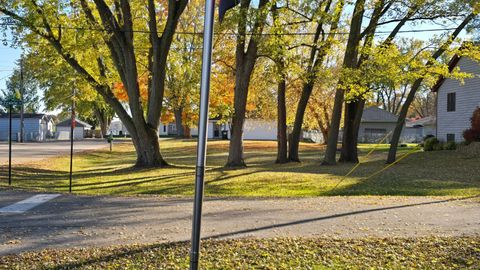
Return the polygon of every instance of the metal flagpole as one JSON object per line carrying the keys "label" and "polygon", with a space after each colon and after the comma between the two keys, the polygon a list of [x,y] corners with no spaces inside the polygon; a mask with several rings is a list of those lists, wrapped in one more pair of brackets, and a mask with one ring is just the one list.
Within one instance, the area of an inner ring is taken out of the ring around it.
{"label": "metal flagpole", "polygon": [[9,107],[9,186],[11,185],[12,179],[12,108],[13,106],[10,102]]}
{"label": "metal flagpole", "polygon": [[70,151],[70,166],[69,185],[69,191],[71,194],[72,190],[72,186],[73,168],[73,153],[74,147],[73,149],[74,143],[73,144],[74,138],[74,132],[76,119],[75,118],[75,87],[73,90],[72,100],[71,117],[71,125],[70,140],[71,144]]}
{"label": "metal flagpole", "polygon": [[192,239],[190,257],[190,270],[197,270],[199,266],[199,255],[201,228],[201,220],[204,185],[204,179],[206,159],[208,112],[209,101],[210,79],[212,48],[212,43],[214,19],[215,0],[205,0],[205,7],[204,32],[203,46],[202,67],[200,93],[200,109],[198,129],[197,156],[195,186],[195,191],[192,226]]}

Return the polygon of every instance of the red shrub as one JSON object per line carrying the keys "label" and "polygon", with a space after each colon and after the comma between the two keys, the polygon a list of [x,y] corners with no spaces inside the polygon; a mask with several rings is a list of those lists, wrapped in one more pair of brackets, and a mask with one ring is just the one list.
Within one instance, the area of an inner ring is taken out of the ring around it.
{"label": "red shrub", "polygon": [[473,113],[472,117],[471,118],[471,128],[468,129],[463,132],[463,136],[465,140],[465,141],[470,142],[476,141],[480,141],[480,107],[478,107]]}
{"label": "red shrub", "polygon": [[466,142],[470,143],[471,142],[475,141],[477,136],[476,132],[474,132],[476,131],[472,129],[468,129],[463,132],[463,136]]}

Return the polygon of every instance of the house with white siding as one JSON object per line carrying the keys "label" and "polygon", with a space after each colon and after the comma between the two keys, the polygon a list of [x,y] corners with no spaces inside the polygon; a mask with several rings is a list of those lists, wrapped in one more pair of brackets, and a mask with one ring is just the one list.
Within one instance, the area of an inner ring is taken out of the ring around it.
{"label": "house with white siding", "polygon": [[[56,129],[56,139],[59,140],[69,140],[70,138],[71,126],[71,119],[67,119],[57,124]],[[75,119],[75,126],[74,130],[73,135],[74,140],[81,140],[85,138],[86,130],[89,130],[93,127],[87,123],[84,122],[77,119]]]}
{"label": "house with white siding", "polygon": [[[248,140],[277,140],[277,125],[275,120],[249,119],[245,119],[243,130],[243,139]],[[220,119],[209,119],[208,124],[208,133],[207,135],[209,139],[230,139],[230,128],[229,124],[221,122]],[[191,128],[191,136],[198,136],[198,128]]]}
{"label": "house with white siding", "polygon": [[[28,113],[24,113],[24,141],[44,141],[48,139],[53,137],[54,126],[54,122],[52,117],[48,115],[44,114]],[[0,141],[7,141],[9,137],[9,113],[5,113],[0,115]],[[21,118],[19,113],[13,113],[12,116],[12,140],[19,141],[21,127],[20,120]]]}
{"label": "house with white siding", "polygon": [[480,106],[480,63],[468,57],[464,57],[454,56],[449,65],[450,72],[457,67],[463,72],[474,74],[473,78],[465,79],[463,84],[457,80],[446,78],[441,78],[431,90],[437,93],[437,114],[436,137],[441,141],[448,141],[463,142],[463,131],[469,128],[471,124],[470,119],[474,110]]}
{"label": "house with white siding", "polygon": [[[111,122],[109,127],[107,133],[116,136],[129,136],[129,133],[125,126],[120,119],[116,118],[114,118]],[[165,124],[161,122],[160,121],[160,126],[158,132],[159,136],[163,136],[176,135],[176,127],[174,123]]]}

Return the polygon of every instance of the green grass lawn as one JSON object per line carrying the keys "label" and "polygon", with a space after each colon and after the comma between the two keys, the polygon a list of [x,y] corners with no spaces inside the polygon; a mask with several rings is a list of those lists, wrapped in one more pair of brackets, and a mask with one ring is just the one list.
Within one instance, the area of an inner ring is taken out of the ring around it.
{"label": "green grass lawn", "polygon": [[[300,156],[302,163],[274,164],[276,153],[276,142],[245,141],[245,154],[248,168],[239,170],[229,170],[223,168],[228,152],[228,141],[209,141],[205,192],[207,196],[318,196],[345,195],[397,195],[470,196],[480,195],[480,157],[467,157],[456,151],[423,152],[411,145],[400,149],[399,156],[409,153],[407,157],[395,165],[372,177],[369,176],[385,167],[384,162],[389,145],[380,145],[370,156],[366,157],[373,145],[360,145],[361,165],[348,177],[343,176],[355,165],[351,164],[343,164],[336,166],[320,166],[325,147],[314,144],[301,144]],[[162,152],[171,167],[160,169],[147,169],[137,170],[132,168],[136,158],[133,147],[129,142],[120,142],[114,146],[114,150],[111,154],[108,149],[77,154],[74,160],[74,193],[87,194],[110,194],[121,195],[154,194],[172,196],[193,194],[196,145],[195,140],[183,140],[161,139]],[[34,163],[15,166],[13,173],[13,187],[61,192],[68,191],[69,156],[65,156]],[[2,166],[0,185],[7,186],[6,166]]]}
{"label": "green grass lawn", "polygon": [[[238,240],[206,241],[202,243],[201,258],[201,269],[430,269],[434,270],[447,269],[480,269],[480,238],[473,237],[436,238],[435,237],[407,239],[398,238],[388,239],[362,239],[336,240],[320,238],[314,239],[246,239]],[[0,269],[145,269],[188,269],[188,243],[168,243],[152,245],[60,250],[47,250],[0,257]]]}

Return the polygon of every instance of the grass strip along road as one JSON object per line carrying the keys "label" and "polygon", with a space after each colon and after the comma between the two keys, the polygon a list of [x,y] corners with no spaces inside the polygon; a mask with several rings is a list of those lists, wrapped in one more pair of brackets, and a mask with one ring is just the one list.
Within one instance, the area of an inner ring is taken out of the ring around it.
{"label": "grass strip along road", "polygon": [[[231,170],[223,168],[228,154],[228,141],[214,141],[209,142],[205,194],[211,196],[256,197],[290,197],[352,195],[450,196],[471,196],[480,195],[480,156],[468,157],[458,151],[439,151],[431,152],[415,151],[415,145],[399,148],[399,154],[408,156],[380,173],[376,173],[384,168],[388,145],[360,145],[360,159],[361,165],[345,178],[345,176],[352,168],[352,164],[340,164],[336,166],[320,166],[325,146],[303,143],[300,149],[301,163],[275,164],[276,150],[276,142],[245,141],[245,155],[248,168],[240,170]],[[196,140],[162,140],[162,152],[167,160],[172,166],[160,169],[133,169],[135,153],[131,143],[118,143],[110,153],[107,149],[77,154],[74,159],[74,182],[73,192],[78,194],[127,195],[152,194],[168,196],[193,196],[195,148]],[[69,158],[65,156],[14,166],[13,179],[14,187],[52,192],[68,192],[68,172]],[[0,174],[0,185],[7,185],[7,175]],[[374,146],[376,151],[367,156]]]}

